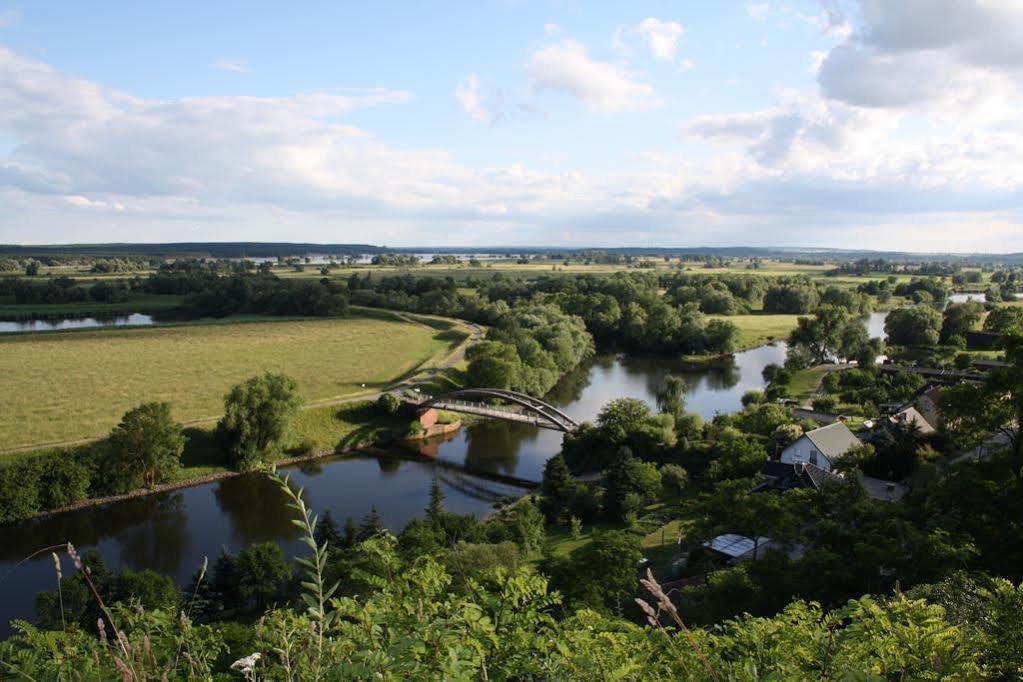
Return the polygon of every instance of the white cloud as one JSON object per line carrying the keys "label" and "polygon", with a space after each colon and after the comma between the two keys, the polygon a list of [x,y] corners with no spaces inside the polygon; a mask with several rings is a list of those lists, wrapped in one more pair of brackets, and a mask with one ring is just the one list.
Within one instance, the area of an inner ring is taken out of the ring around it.
{"label": "white cloud", "polygon": [[747,14],[753,19],[757,21],[762,21],[766,19],[770,10],[770,5],[767,1],[760,3],[751,3],[746,5]]}
{"label": "white cloud", "polygon": [[684,27],[680,23],[673,21],[664,21],[653,17],[649,17],[640,22],[636,28],[637,33],[644,39],[655,58],[665,61],[673,61],[677,50],[679,40],[684,33]]}
{"label": "white cloud", "polygon": [[683,72],[690,71],[696,67],[696,62],[691,59],[687,58],[683,59],[679,66],[679,70]]}
{"label": "white cloud", "polygon": [[218,70],[243,73],[248,71],[248,64],[246,60],[232,59],[225,59],[217,62],[212,66]]}
{"label": "white cloud", "polygon": [[826,96],[855,105],[877,107],[901,107],[959,98],[960,93],[981,82],[1004,84],[1008,78],[1010,87],[1023,87],[1023,3],[1013,0],[902,0],[894,2],[859,0],[859,25],[847,32],[845,41],[830,51],[821,63],[817,78]]}
{"label": "white cloud", "polygon": [[547,36],[556,36],[561,32],[561,28],[558,24],[554,23],[548,23],[544,25],[544,31]]}
{"label": "white cloud", "polygon": [[536,92],[548,90],[566,93],[580,100],[591,110],[606,113],[643,109],[656,105],[653,89],[649,84],[638,81],[622,67],[611,63],[593,60],[588,55],[584,46],[576,41],[567,39],[559,43],[540,49],[532,57],[527,67],[531,90]]}
{"label": "white cloud", "polygon": [[480,94],[480,85],[478,76],[474,73],[470,73],[456,86],[455,95],[459,103],[466,112],[474,119],[480,121],[489,121],[491,118],[491,114],[483,104]]}

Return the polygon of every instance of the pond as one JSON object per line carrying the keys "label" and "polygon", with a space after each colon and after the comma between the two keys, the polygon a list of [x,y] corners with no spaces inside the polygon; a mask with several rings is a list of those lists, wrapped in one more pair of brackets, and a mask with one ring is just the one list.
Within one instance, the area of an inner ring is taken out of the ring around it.
{"label": "pond", "polygon": [[[302,550],[281,495],[273,483],[259,475],[244,475],[198,486],[80,510],[0,528],[0,637],[6,636],[10,618],[33,618],[35,593],[56,587],[52,561],[47,552],[17,567],[18,562],[38,549],[71,540],[81,552],[96,547],[111,568],[155,569],[185,584],[207,556],[212,562],[223,546],[235,552],[254,542],[278,541],[290,555]],[[497,499],[521,494],[521,490],[425,461],[400,460],[396,452],[379,457],[330,458],[287,470],[306,491],[308,504],[320,514],[329,508],[340,524],[349,516],[359,521],[375,504],[386,526],[397,531],[424,511],[434,475],[440,479],[449,511],[486,515]],[[784,343],[739,353],[721,367],[694,370],[667,359],[600,356],[564,378],[548,398],[576,420],[592,420],[606,402],[619,397],[636,397],[653,405],[657,388],[666,372],[682,374],[687,384],[687,409],[706,417],[739,409],[744,392],[765,386],[761,374],[764,365],[784,362]],[[562,433],[503,422],[481,422],[460,431],[449,441],[432,445],[429,455],[485,472],[502,473],[539,481],[545,461],[560,450]]]}
{"label": "pond", "polygon": [[948,300],[951,303],[980,302],[986,302],[986,294],[982,292],[961,292],[949,295]]}
{"label": "pond", "polygon": [[56,318],[15,321],[0,321],[0,333],[4,333],[60,331],[78,329],[129,326],[148,326],[156,324],[152,316],[146,314],[135,313],[127,315],[68,318]]}

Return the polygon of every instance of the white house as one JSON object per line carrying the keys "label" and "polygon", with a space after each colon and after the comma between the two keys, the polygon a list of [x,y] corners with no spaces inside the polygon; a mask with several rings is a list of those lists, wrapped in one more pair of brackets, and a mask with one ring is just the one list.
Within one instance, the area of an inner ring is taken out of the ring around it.
{"label": "white house", "polygon": [[834,465],[847,451],[862,444],[843,422],[837,422],[808,432],[790,445],[781,453],[780,462],[787,464],[805,463],[813,465],[828,473],[832,472]]}

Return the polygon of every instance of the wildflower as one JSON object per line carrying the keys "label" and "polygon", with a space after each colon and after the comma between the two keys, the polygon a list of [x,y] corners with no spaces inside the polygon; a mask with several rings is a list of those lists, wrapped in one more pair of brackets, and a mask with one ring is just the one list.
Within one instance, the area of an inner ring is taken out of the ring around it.
{"label": "wildflower", "polygon": [[62,580],[62,570],[60,561],[58,555],[54,552],[50,552],[53,560],[58,581]]}
{"label": "wildflower", "polygon": [[256,664],[261,657],[261,654],[257,652],[238,660],[231,664],[230,668],[235,671],[247,675],[252,673]]}

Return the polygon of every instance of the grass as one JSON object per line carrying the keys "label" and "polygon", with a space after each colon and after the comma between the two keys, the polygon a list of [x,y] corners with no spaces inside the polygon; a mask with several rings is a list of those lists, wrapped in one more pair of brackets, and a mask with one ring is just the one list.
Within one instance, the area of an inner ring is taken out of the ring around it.
{"label": "grass", "polygon": [[285,372],[298,380],[301,394],[308,403],[321,404],[374,392],[440,359],[465,338],[453,328],[442,331],[406,318],[384,315],[338,319],[246,323],[7,335],[0,338],[0,376],[5,377],[0,399],[0,441],[4,450],[104,436],[126,410],[144,401],[167,401],[173,404],[175,417],[186,424],[218,418],[224,393],[234,384],[263,371]]}
{"label": "grass", "polygon": [[[284,447],[283,458],[333,451],[338,452],[350,447],[403,433],[408,423],[408,416],[384,416],[370,401],[359,401],[342,405],[316,407],[299,411],[293,423],[290,436]],[[180,468],[173,473],[167,482],[172,483],[195,480],[206,476],[232,471],[217,440],[214,422],[184,428],[186,443]],[[38,450],[7,455],[6,458],[29,457],[55,448],[41,448]],[[88,450],[92,444],[86,444],[69,449]]]}
{"label": "grass", "polygon": [[709,316],[715,319],[721,319],[729,321],[737,325],[740,330],[739,347],[743,349],[753,348],[773,340],[786,339],[791,331],[797,326],[798,315],[774,314],[748,314],[746,315],[720,316]]}
{"label": "grass", "polygon": [[793,372],[790,383],[786,386],[788,395],[797,400],[804,402],[809,401],[827,370],[816,366],[812,368],[804,369]]}

